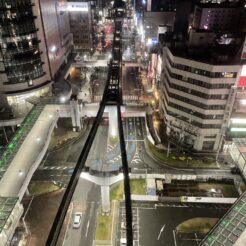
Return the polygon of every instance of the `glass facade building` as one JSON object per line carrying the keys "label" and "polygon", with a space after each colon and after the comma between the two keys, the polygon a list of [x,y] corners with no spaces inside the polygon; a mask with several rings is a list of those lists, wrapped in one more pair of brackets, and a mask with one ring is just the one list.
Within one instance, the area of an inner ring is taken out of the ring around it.
{"label": "glass facade building", "polygon": [[29,87],[33,85],[33,80],[38,78],[44,75],[43,64],[41,57],[41,53],[38,45],[40,41],[37,36],[38,29],[35,25],[35,17],[32,10],[33,5],[30,0],[19,1],[13,0],[6,1],[0,0],[0,35],[1,57],[5,70],[7,80],[2,83],[6,84],[27,83]]}

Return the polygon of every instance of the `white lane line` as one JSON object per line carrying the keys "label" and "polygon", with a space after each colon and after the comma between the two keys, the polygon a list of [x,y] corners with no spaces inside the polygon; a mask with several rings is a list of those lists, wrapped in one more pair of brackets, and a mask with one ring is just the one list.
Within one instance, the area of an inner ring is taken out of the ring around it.
{"label": "white lane line", "polygon": [[160,230],[157,240],[159,240],[162,233],[165,228],[166,224],[164,224]]}
{"label": "white lane line", "polygon": [[197,245],[199,245],[197,235],[195,232],[196,241]]}
{"label": "white lane line", "polygon": [[114,200],[113,202],[112,217],[112,226],[111,237],[111,241],[113,241],[113,233],[115,226],[115,205],[116,207]]}
{"label": "white lane line", "polygon": [[87,237],[89,227],[90,223],[90,219],[87,223],[86,233],[85,236]]}
{"label": "white lane line", "polygon": [[144,140],[125,140],[125,142],[144,142]]}
{"label": "white lane line", "polygon": [[177,246],[176,238],[175,234],[175,230],[173,230],[173,232],[174,242],[175,246]]}
{"label": "white lane line", "polygon": [[73,201],[71,204],[71,211],[68,221],[67,227],[65,232],[63,241],[62,246],[63,246],[66,240],[66,237],[70,223],[71,218],[73,213]]}

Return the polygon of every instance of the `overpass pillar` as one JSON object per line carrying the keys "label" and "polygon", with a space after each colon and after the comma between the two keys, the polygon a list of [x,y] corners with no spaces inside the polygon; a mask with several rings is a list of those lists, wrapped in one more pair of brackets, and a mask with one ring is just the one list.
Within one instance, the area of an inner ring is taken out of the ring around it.
{"label": "overpass pillar", "polygon": [[101,185],[101,190],[102,206],[102,212],[105,213],[109,213],[110,211],[110,198],[109,185]]}
{"label": "overpass pillar", "polygon": [[81,121],[79,113],[79,107],[78,100],[76,95],[72,95],[70,99],[70,105],[71,115],[72,121],[73,131],[80,131],[81,129]]}
{"label": "overpass pillar", "polygon": [[107,106],[108,111],[109,123],[109,135],[110,137],[114,137],[118,136],[118,129],[117,112],[117,108],[114,106]]}

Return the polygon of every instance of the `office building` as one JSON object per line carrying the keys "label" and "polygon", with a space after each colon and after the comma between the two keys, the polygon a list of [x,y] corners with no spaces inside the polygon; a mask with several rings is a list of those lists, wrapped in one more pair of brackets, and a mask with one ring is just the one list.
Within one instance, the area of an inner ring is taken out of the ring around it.
{"label": "office building", "polygon": [[213,31],[233,31],[235,30],[235,26],[239,26],[240,16],[240,5],[235,3],[224,2],[219,4],[217,3],[212,3],[198,4],[195,6],[192,23],[191,26],[193,29],[201,29]]}
{"label": "office building", "polygon": [[240,74],[242,67],[236,59],[238,48],[231,47],[223,48],[190,48],[185,47],[175,48],[169,48],[165,47],[163,50],[163,65],[162,76],[160,84],[161,92],[159,106],[160,104],[160,114],[166,124],[166,130],[167,134],[176,141],[183,144],[189,148],[199,151],[216,151],[220,146],[221,137],[225,132],[230,118],[230,114],[234,103],[235,93],[235,87]]}
{"label": "office building", "polygon": [[147,0],[146,3],[146,11],[161,12],[176,11],[177,0]]}
{"label": "office building", "polygon": [[93,48],[92,31],[92,12],[90,4],[90,1],[87,1],[83,2],[68,2],[68,3],[70,22],[71,33],[73,34],[73,39],[74,47],[75,51],[82,52],[89,51]]}
{"label": "office building", "polygon": [[175,18],[175,12],[144,12],[143,23],[144,23],[143,27],[145,31],[145,43],[149,46],[157,44],[159,39],[159,35],[164,33],[168,31],[173,31]]}

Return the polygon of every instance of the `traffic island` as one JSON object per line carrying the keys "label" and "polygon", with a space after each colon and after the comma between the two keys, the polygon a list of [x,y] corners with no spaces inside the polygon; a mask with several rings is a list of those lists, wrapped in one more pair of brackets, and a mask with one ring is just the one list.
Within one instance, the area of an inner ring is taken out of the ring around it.
{"label": "traffic island", "polygon": [[[102,212],[102,207],[100,206],[98,210],[97,224],[96,229],[96,235],[95,240],[93,246],[100,245],[115,245],[117,230],[117,225],[119,217],[119,203],[122,199],[123,201],[124,188],[123,181],[121,181],[111,187],[110,196],[111,206],[112,208],[110,212],[106,214]],[[131,181],[130,179],[131,190],[131,194],[144,195],[145,193],[146,185],[146,181],[143,179],[132,179]]]}
{"label": "traffic island", "polygon": [[190,168],[211,169],[215,169],[219,168],[214,158],[210,158],[202,156],[198,157],[188,156],[181,153],[178,154],[174,153],[167,153],[167,150],[159,148],[155,145],[153,145],[150,141],[146,139],[145,142],[146,151],[155,159],[159,162],[164,164],[170,166],[178,168]]}
{"label": "traffic island", "polygon": [[96,233],[95,239],[93,243],[93,246],[100,245],[108,246],[115,245],[116,234],[118,217],[119,203],[118,201],[112,201],[112,208],[110,212],[106,214],[102,212],[102,207],[100,206],[98,210]]}
{"label": "traffic island", "polygon": [[211,230],[214,225],[216,224],[219,219],[219,218],[199,217],[195,218],[193,218],[185,221],[178,225],[174,231],[173,232],[175,235],[177,242],[188,242],[195,241],[198,243],[197,244],[203,239],[207,232]]}
{"label": "traffic island", "polygon": [[36,196],[45,194],[50,193],[56,191],[60,189],[60,187],[59,187],[52,182],[45,182],[37,181],[33,181],[29,184],[28,188],[30,195]]}
{"label": "traffic island", "polygon": [[185,221],[180,224],[176,227],[177,232],[189,233],[191,232],[206,233],[211,230],[211,229],[216,223],[219,219],[219,218],[200,217],[196,217],[198,218],[193,218]]}

